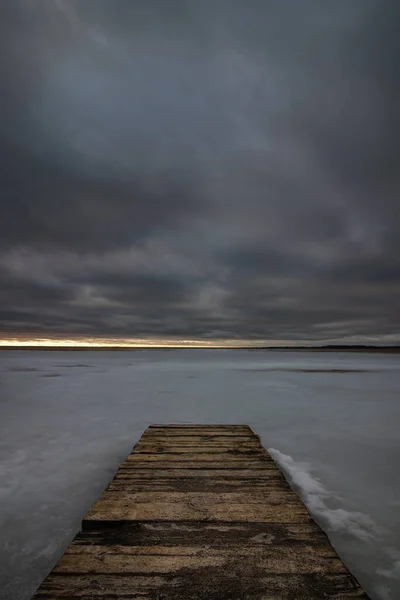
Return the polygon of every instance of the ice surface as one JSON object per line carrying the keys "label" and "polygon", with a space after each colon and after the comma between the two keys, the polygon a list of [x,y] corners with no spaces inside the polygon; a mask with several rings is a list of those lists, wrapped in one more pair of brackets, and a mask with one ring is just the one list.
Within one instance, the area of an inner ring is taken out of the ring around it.
{"label": "ice surface", "polygon": [[343,532],[366,541],[372,540],[379,532],[371,518],[357,511],[349,511],[337,506],[332,508],[329,503],[337,504],[336,495],[325,488],[320,481],[310,476],[311,465],[297,463],[289,456],[283,454],[276,449],[270,448],[270,453],[293,487],[302,498],[309,511],[322,526],[326,530]]}
{"label": "ice surface", "polygon": [[81,518],[102,491],[145,428],[153,422],[246,423],[254,428],[301,495],[312,513],[328,533],[338,552],[373,598],[396,600],[400,599],[400,357],[392,355],[208,350],[144,351],[129,352],[33,352],[13,351],[0,353],[0,599],[24,600],[29,598],[79,529]]}

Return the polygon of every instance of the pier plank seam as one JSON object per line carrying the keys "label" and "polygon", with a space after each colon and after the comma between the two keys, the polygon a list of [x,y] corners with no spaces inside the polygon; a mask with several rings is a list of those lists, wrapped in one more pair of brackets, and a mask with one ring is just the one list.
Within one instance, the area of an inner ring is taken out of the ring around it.
{"label": "pier plank seam", "polygon": [[147,429],[99,499],[94,503],[82,522],[82,529],[34,595],[35,600],[81,599],[113,600],[251,600],[320,600],[327,598],[336,600],[369,599],[337,555],[325,534],[311,517],[298,496],[294,493],[255,433],[247,425],[156,425]]}

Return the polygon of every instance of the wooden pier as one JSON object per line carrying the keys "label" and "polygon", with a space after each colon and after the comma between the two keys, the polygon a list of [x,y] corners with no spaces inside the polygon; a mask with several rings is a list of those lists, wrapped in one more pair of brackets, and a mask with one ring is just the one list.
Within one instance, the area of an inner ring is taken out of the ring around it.
{"label": "wooden pier", "polygon": [[117,600],[259,600],[364,599],[368,598],[334,551],[326,536],[310,516],[300,499],[292,490],[257,437],[248,426],[198,425],[153,425],[147,429],[133,451],[121,465],[113,480],[83,520],[81,531],[35,594],[35,600],[80,599]]}

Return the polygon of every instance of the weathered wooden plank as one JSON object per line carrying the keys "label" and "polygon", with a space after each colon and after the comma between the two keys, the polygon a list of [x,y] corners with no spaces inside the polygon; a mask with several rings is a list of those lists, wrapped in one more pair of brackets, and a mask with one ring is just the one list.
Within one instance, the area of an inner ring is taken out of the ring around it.
{"label": "weathered wooden plank", "polygon": [[172,431],[162,430],[154,430],[154,432],[145,436],[143,439],[148,439],[185,440],[191,439],[192,441],[213,440],[231,440],[236,439],[240,441],[244,439],[251,440],[257,439],[257,436],[248,433],[244,431],[242,432],[231,432],[207,431],[195,430],[191,431],[187,430],[176,430]]}
{"label": "weathered wooden plank", "polygon": [[241,490],[250,492],[280,490],[287,490],[288,484],[282,479],[268,482],[268,486],[264,483],[252,480],[243,482],[236,480],[225,480],[217,481],[197,478],[183,479],[182,478],[176,479],[171,478],[167,480],[157,481],[152,480],[148,481],[133,480],[115,480],[107,486],[106,491],[127,492],[133,492],[176,491],[222,492],[232,492]]}
{"label": "weathered wooden plank", "polygon": [[340,599],[368,598],[336,554],[325,535],[312,519],[256,436],[248,426],[196,425],[156,425],[148,428],[131,453],[121,465],[113,480],[83,520],[81,531],[35,595],[36,600],[78,599],[125,600],[249,600]]}
{"label": "weathered wooden plank", "polygon": [[178,468],[174,467],[166,468],[164,464],[162,469],[157,464],[153,468],[145,467],[138,468],[138,465],[127,465],[127,467],[124,462],[116,474],[115,479],[119,478],[140,479],[183,478],[192,477],[213,479],[222,477],[238,479],[255,480],[285,479],[283,475],[277,468],[249,469],[238,467],[232,468],[230,465],[229,469],[223,466],[221,468],[211,467],[210,466],[193,468],[189,466]]}
{"label": "weathered wooden plank", "polygon": [[[186,445],[171,445],[147,444],[138,446],[134,449],[134,454],[148,454],[159,455],[178,454],[185,455],[189,454],[193,456],[199,454],[193,448]],[[219,447],[209,445],[203,447],[201,454],[208,454],[231,455],[240,457],[263,456],[267,456],[265,452],[261,451],[255,446],[245,445],[247,446],[239,446],[233,445],[229,446]]]}
{"label": "weathered wooden plank", "polygon": [[176,434],[152,434],[148,436],[142,436],[137,443],[151,443],[157,441],[163,440],[167,443],[175,444],[177,443],[181,444],[185,443],[190,444],[194,441],[201,441],[202,444],[211,444],[213,443],[219,445],[236,443],[238,444],[249,443],[256,444],[260,442],[256,435],[240,434],[204,433],[202,434],[198,432],[190,433],[177,432]]}
{"label": "weathered wooden plank", "polygon": [[[254,443],[233,443],[229,445],[225,443],[219,446],[213,443],[202,444],[202,453],[208,453],[239,454],[265,454],[266,452],[263,448],[260,449],[258,444]],[[152,453],[179,453],[187,453],[196,454],[198,451],[190,445],[180,443],[180,444],[165,443],[161,444],[151,442],[144,442],[142,443],[138,443],[135,447],[135,452]]]}
{"label": "weathered wooden plank", "polygon": [[[75,554],[67,553],[62,557],[53,571],[54,574],[82,573],[119,574],[149,574],[153,573],[172,574],[179,570],[192,569],[200,569],[207,567],[224,566],[235,557],[235,553],[218,553],[214,552],[196,553],[192,555],[180,554],[179,546],[175,553],[168,555],[123,553],[115,554],[109,551],[93,554],[86,549],[86,552]],[[289,573],[303,574],[310,573],[346,573],[345,567],[337,556],[321,556],[314,552],[309,552],[307,547],[302,547],[302,561],[297,560],[291,553],[276,549],[255,558],[252,549],[237,554],[236,558],[252,561],[267,574],[272,573],[278,574]]]}
{"label": "weathered wooden plank", "polygon": [[158,470],[179,469],[189,469],[224,470],[228,469],[233,470],[237,469],[242,470],[246,469],[249,470],[277,471],[276,466],[271,462],[267,461],[263,462],[252,459],[243,459],[234,461],[216,460],[212,461],[208,460],[191,460],[187,459],[183,460],[164,460],[159,462],[140,459],[133,461],[128,460],[120,466],[121,469],[134,469],[138,470],[143,469],[149,470],[153,467]]}
{"label": "weathered wooden plank", "polygon": [[73,545],[124,545],[133,546],[137,545],[150,546],[203,545],[207,544],[213,548],[235,548],[239,546],[251,544],[257,552],[259,545],[287,546],[298,547],[306,543],[314,545],[326,545],[326,536],[318,526],[313,522],[305,524],[277,523],[221,523],[199,522],[156,522],[152,523],[136,522],[110,525],[106,528],[93,522],[75,537]]}
{"label": "weathered wooden plank", "polygon": [[163,430],[167,432],[173,432],[174,430],[178,430],[178,432],[185,431],[214,432],[218,431],[223,433],[236,432],[244,432],[249,435],[256,436],[249,426],[237,425],[220,425],[216,424],[204,425],[180,424],[170,425],[155,425],[157,424],[149,426],[143,435],[146,436],[152,435],[154,431]]}
{"label": "weathered wooden plank", "polygon": [[221,571],[216,567],[188,570],[175,576],[149,575],[114,575],[94,574],[86,575],[76,574],[72,576],[64,575],[51,575],[46,579],[35,597],[39,600],[48,600],[56,598],[100,598],[104,600],[128,599],[143,600],[165,599],[170,600],[223,600],[227,598],[236,599],[241,598],[263,600],[321,600],[325,598],[337,600],[368,600],[367,596],[356,584],[351,576],[343,574],[310,574],[306,575],[272,574],[260,577],[257,569],[243,565],[234,569],[225,569]]}
{"label": "weathered wooden plank", "polygon": [[166,492],[162,491],[140,492],[131,493],[127,492],[113,491],[105,491],[97,502],[93,506],[98,508],[101,506],[123,504],[130,505],[147,504],[164,502],[165,503],[191,504],[196,503],[210,505],[223,503],[226,504],[244,504],[247,506],[251,504],[267,504],[274,505],[283,503],[293,505],[295,504],[304,508],[303,504],[297,495],[293,494],[290,489],[277,490],[275,489],[269,490],[239,491],[231,490],[228,492],[202,492],[182,491]]}
{"label": "weathered wooden plank", "polygon": [[154,520],[167,521],[210,520],[224,522],[271,522],[294,523],[307,522],[310,518],[306,510],[301,506],[282,506],[246,505],[235,503],[211,506],[192,505],[188,503],[181,505],[171,503],[159,502],[151,505],[141,504],[130,505],[121,501],[113,504],[101,504],[95,503],[82,522],[89,520],[100,521],[150,521]]}
{"label": "weathered wooden plank", "polygon": [[[159,557],[167,556],[182,557],[205,556],[210,557],[215,556],[228,558],[233,556],[246,557],[255,551],[253,545],[248,545],[221,547],[213,547],[208,544],[204,545],[198,544],[193,546],[185,545],[174,546],[152,545],[124,545],[114,544],[106,549],[100,544],[94,544],[88,547],[73,542],[64,553],[64,557],[75,556],[95,557],[99,556],[106,561],[109,556],[154,556]],[[292,560],[298,551],[298,547],[294,548],[290,545],[278,546],[262,543],[257,549],[257,559],[266,559],[280,555],[283,560]],[[339,560],[333,549],[325,545],[316,546],[314,545],[302,544],[301,550],[306,560],[310,558],[319,560],[333,558]],[[60,561],[60,572],[62,570]]]}
{"label": "weathered wooden plank", "polygon": [[215,423],[196,424],[190,423],[166,423],[156,424],[158,423],[149,425],[145,432],[145,433],[155,428],[164,428],[168,429],[177,428],[186,428],[193,429],[191,428],[202,429],[214,428],[229,429],[245,429],[251,432],[253,431],[249,425],[239,424]]}
{"label": "weathered wooden plank", "polygon": [[194,430],[205,431],[210,430],[214,431],[216,430],[220,430],[224,432],[235,431],[245,431],[251,435],[255,435],[251,428],[247,425],[225,424],[205,424],[201,425],[195,424],[153,424],[148,427],[144,433],[144,435],[148,435],[154,431],[159,429],[166,430]]}
{"label": "weathered wooden plank", "polygon": [[159,454],[139,452],[136,452],[129,455],[125,462],[133,462],[137,463],[150,462],[159,464],[165,462],[194,462],[229,463],[236,463],[245,460],[247,464],[267,464],[271,466],[275,466],[271,458],[261,452],[256,455],[252,453],[247,456],[242,454],[226,453],[219,453],[215,454],[208,452],[199,452],[188,454],[180,452],[171,452]]}

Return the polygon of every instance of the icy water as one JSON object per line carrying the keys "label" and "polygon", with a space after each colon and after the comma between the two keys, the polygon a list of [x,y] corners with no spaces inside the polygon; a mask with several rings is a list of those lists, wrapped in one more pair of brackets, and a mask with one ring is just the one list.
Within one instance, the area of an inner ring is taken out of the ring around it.
{"label": "icy water", "polygon": [[0,353],[0,599],[28,600],[79,529],[81,518],[102,491],[145,428],[152,423],[247,423],[258,433],[328,535],[342,558],[374,600],[400,600],[400,356],[376,354],[206,350],[153,351],[127,352],[38,352],[4,351]]}

